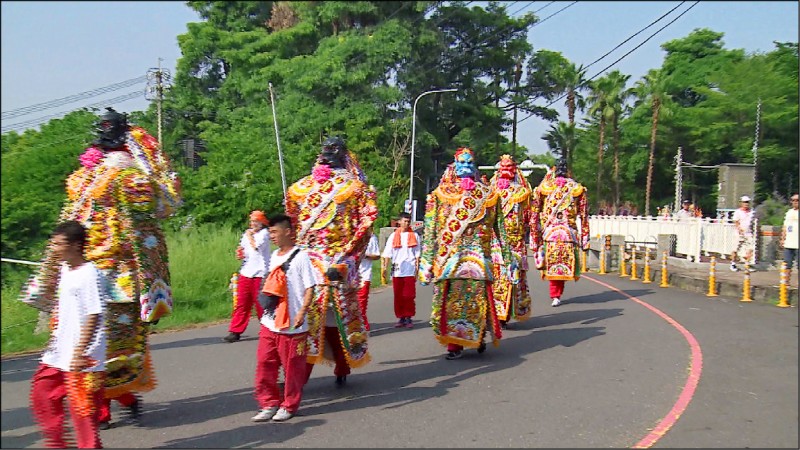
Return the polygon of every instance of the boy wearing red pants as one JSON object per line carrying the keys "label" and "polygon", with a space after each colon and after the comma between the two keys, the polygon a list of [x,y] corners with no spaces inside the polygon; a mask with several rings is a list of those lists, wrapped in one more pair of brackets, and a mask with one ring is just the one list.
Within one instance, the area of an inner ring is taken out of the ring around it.
{"label": "boy wearing red pants", "polygon": [[30,397],[33,414],[42,431],[46,446],[50,448],[64,448],[69,445],[62,426],[65,419],[64,398],[68,402],[78,448],[102,448],[98,430],[98,412],[103,400],[103,388],[106,346],[106,336],[104,317],[108,291],[102,274],[94,264],[85,260],[83,254],[86,241],[86,230],[79,222],[69,221],[61,224],[55,229],[51,243],[53,256],[62,262],[58,283],[57,300],[53,313],[51,340],[42,357],[40,366],[33,377]]}
{"label": "boy wearing red pants", "polygon": [[[269,273],[259,298],[265,311],[262,317],[257,356],[255,387],[255,396],[261,410],[251,419],[256,422],[274,421],[281,422],[292,418],[298,409],[302,398],[302,391],[308,376],[306,363],[307,351],[308,326],[305,320],[307,311],[311,303],[315,281],[311,261],[306,251],[295,245],[294,227],[289,217],[284,215],[276,215],[270,218],[269,237],[278,248],[271,255]],[[278,374],[280,367],[284,367],[284,389],[282,394],[278,386]]]}
{"label": "boy wearing red pants", "polygon": [[394,310],[398,321],[395,327],[413,328],[413,318],[415,314],[416,277],[419,266],[421,247],[421,238],[410,228],[411,222],[411,215],[403,212],[399,217],[399,228],[390,234],[382,254],[382,274],[386,273],[387,266],[391,265],[391,272],[394,295]]}

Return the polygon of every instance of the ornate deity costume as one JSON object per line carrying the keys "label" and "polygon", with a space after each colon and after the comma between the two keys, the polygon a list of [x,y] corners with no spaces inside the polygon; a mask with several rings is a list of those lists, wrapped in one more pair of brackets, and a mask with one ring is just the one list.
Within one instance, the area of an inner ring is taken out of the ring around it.
{"label": "ornate deity costume", "polygon": [[[527,320],[531,314],[531,300],[526,278],[528,268],[526,239],[528,238],[529,230],[531,186],[510,155],[503,155],[499,163],[499,168],[492,178],[490,182],[499,197],[501,205],[499,214],[503,217],[502,222],[505,228],[505,240],[498,236],[494,236],[492,257],[494,264],[494,273],[495,279],[493,287],[494,301],[498,317],[503,325],[512,317],[519,321]],[[519,268],[518,283],[514,284],[508,276],[508,262],[502,259],[502,248],[509,248],[513,264]]]}
{"label": "ornate deity costume", "polygon": [[[586,188],[567,176],[566,162],[562,158],[555,169],[550,171],[535,189],[533,193],[531,221],[531,243],[537,264],[543,278],[550,280],[551,297],[553,301],[552,306],[558,306],[561,302],[561,297],[565,280],[578,280],[580,275],[579,270],[579,251],[588,248],[589,238],[589,224],[587,212]],[[580,230],[577,221],[580,220]]]}
{"label": "ornate deity costume", "polygon": [[[155,386],[147,340],[147,324],[171,313],[173,304],[168,266],[166,242],[158,221],[172,214],[181,203],[177,174],[170,170],[169,163],[158,142],[142,128],[128,125],[125,117],[110,108],[101,118],[99,129],[100,138],[80,156],[82,167],[70,174],[66,181],[67,201],[61,212],[60,221],[76,220],[82,223],[88,230],[85,258],[95,264],[109,281],[111,293],[106,319],[108,330],[105,394],[108,399],[125,394],[152,390]],[[38,272],[32,277],[21,299],[43,311],[49,311],[56,300],[55,288],[58,283],[58,265],[49,250]]]}
{"label": "ornate deity costume", "polygon": [[[461,347],[484,349],[483,338],[487,327],[491,327],[494,345],[498,345],[502,335],[493,299],[491,245],[493,233],[498,233],[505,241],[505,228],[502,215],[498,218],[500,207],[499,197],[490,185],[477,180],[472,151],[467,148],[459,148],[455,155],[455,163],[448,166],[443,175],[437,188],[427,196],[422,252],[420,260],[419,279],[424,284],[434,282],[433,309],[430,322],[436,338],[441,344],[448,345],[448,360],[461,357]],[[509,260],[509,251],[502,249],[504,260]]]}
{"label": "ornate deity costume", "polygon": [[354,155],[346,149],[343,141],[338,138],[328,138],[311,174],[294,183],[287,191],[286,213],[296,221],[296,244],[308,251],[318,281],[307,317],[309,329],[308,348],[308,362],[313,364],[334,359],[326,350],[334,350],[326,345],[326,319],[332,311],[347,366],[355,368],[369,362],[367,339],[368,335],[357,298],[359,283],[359,266],[370,237],[372,225],[377,216],[376,195],[374,189],[366,183],[366,178]]}

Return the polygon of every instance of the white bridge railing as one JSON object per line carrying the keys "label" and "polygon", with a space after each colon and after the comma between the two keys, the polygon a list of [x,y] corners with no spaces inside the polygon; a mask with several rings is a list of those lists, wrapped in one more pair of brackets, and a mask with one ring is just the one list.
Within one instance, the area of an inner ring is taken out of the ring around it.
{"label": "white bridge railing", "polygon": [[626,216],[590,216],[589,221],[591,236],[606,235],[619,235],[624,236],[626,241],[646,242],[657,244],[659,234],[676,235],[676,247],[675,252],[695,261],[699,261],[701,255],[717,254],[722,255],[728,255],[735,250],[738,243],[738,237],[735,226],[731,220],[727,219],[703,218],[686,218]]}

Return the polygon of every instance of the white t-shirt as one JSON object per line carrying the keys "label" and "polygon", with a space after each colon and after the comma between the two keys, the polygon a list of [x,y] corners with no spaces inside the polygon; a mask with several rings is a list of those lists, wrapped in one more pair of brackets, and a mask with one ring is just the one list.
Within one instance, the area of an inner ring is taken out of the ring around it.
{"label": "white t-shirt", "polygon": [[380,256],[380,252],[378,240],[376,236],[372,233],[366,248],[365,255],[362,260],[359,267],[359,274],[361,282],[371,281],[373,260],[366,257],[367,255],[372,256]]}
{"label": "white t-shirt", "polygon": [[752,236],[752,221],[754,214],[754,210],[750,209],[746,211],[739,207],[733,214],[732,219],[735,223],[738,219],[739,223],[739,228],[745,232],[741,233],[746,236]]}
{"label": "white t-shirt", "polygon": [[386,242],[382,257],[390,259],[394,269],[391,277],[403,277],[416,276],[416,260],[419,258],[421,249],[421,240],[418,234],[414,233],[416,235],[417,245],[413,247],[408,247],[408,241],[409,233],[401,233],[401,248],[393,248],[393,244],[395,236],[399,231],[398,229],[391,233]]}
{"label": "white t-shirt", "polygon": [[58,289],[58,302],[57,325],[52,335],[50,344],[42,356],[42,363],[64,371],[69,371],[75,348],[81,340],[82,329],[87,322],[90,315],[100,315],[97,332],[84,353],[99,363],[86,371],[105,371],[106,347],[106,332],[104,312],[108,293],[105,278],[93,263],[88,262],[74,269],[70,269],[66,263],[62,264]]}
{"label": "white t-shirt", "polygon": [[784,247],[790,249],[798,249],[800,237],[798,235],[798,209],[791,208],[786,212],[783,225],[786,231],[786,235],[784,243]]}
{"label": "white t-shirt", "polygon": [[[290,326],[294,321],[297,314],[303,304],[305,290],[316,285],[312,263],[306,251],[301,249],[295,256],[290,263],[290,267],[286,275],[287,283]],[[260,320],[261,324],[274,332],[286,334],[295,334],[304,332],[308,330],[308,323],[307,319],[300,328],[292,329],[280,330],[276,328],[274,318],[265,313]],[[287,260],[298,247],[295,247],[283,255],[278,255],[279,248],[273,252],[270,258],[270,263],[269,270],[270,272]]]}
{"label": "white t-shirt", "polygon": [[270,248],[268,236],[268,230],[265,228],[257,232],[253,236],[257,249],[253,248],[245,232],[242,236],[239,245],[244,248],[244,257],[240,271],[241,275],[252,278],[261,277],[265,277],[268,273],[267,269],[270,263]]}

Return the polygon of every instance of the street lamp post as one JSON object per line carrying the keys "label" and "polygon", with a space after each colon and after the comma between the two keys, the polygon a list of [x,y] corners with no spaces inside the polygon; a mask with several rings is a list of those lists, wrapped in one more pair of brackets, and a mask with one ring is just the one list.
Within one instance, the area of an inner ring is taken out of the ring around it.
{"label": "street lamp post", "polygon": [[408,200],[411,206],[412,221],[416,219],[416,209],[413,202],[413,178],[415,154],[415,140],[416,118],[416,109],[418,101],[424,96],[428,94],[440,92],[454,92],[458,89],[437,89],[423,92],[417,96],[414,102],[412,110],[412,126],[411,149],[410,178],[409,195]]}

